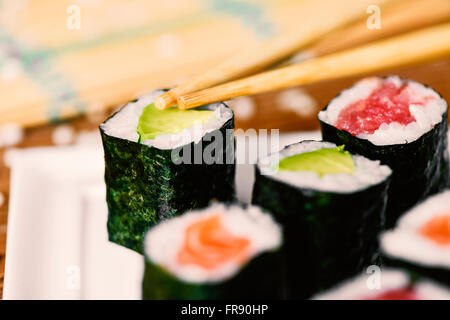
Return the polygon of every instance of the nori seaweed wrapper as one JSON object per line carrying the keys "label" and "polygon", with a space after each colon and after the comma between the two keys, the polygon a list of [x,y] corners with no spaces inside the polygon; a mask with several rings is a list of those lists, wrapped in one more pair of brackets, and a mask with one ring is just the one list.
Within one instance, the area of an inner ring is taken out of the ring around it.
{"label": "nori seaweed wrapper", "polygon": [[179,279],[175,276],[171,274],[162,267],[152,262],[146,256],[145,268],[142,287],[144,300],[203,300],[238,299],[242,300],[263,299],[284,299],[284,281],[283,266],[281,256],[281,249],[274,251],[267,251],[255,257],[244,266],[232,277],[223,281],[212,283],[190,283]]}
{"label": "nori seaweed wrapper", "polygon": [[359,154],[373,160],[380,160],[382,164],[388,165],[393,171],[386,212],[386,228],[392,228],[401,215],[421,200],[446,188],[449,184],[449,162],[447,134],[448,128],[448,111],[443,114],[441,122],[428,132],[424,134],[418,139],[410,143],[378,146],[367,140],[358,138],[346,131],[340,130],[331,125],[319,120],[322,133],[322,139],[340,145],[344,144],[346,149],[352,153]]}
{"label": "nori seaweed wrapper", "polygon": [[382,253],[382,257],[383,265],[389,267],[397,268],[407,270],[411,276],[412,279],[415,280],[423,278],[428,278],[433,279],[439,283],[444,284],[450,287],[450,268],[446,268],[442,266],[431,266],[395,257]]}
{"label": "nori seaweed wrapper", "polygon": [[268,210],[283,227],[284,231],[288,297],[292,299],[305,299],[346,279],[361,272],[368,266],[378,262],[379,254],[378,236],[383,227],[385,208],[387,201],[387,192],[390,181],[389,177],[380,183],[352,193],[340,193],[321,191],[293,186],[262,174],[259,168],[255,165],[255,182],[252,197],[252,203]]}
{"label": "nori seaweed wrapper", "polygon": [[234,129],[234,115],[219,129],[224,140],[221,149],[223,164],[218,163],[208,164],[204,163],[194,164],[194,150],[201,147],[202,151],[215,141],[214,135],[217,130],[206,134],[198,144],[193,142],[189,145],[191,152],[191,164],[175,164],[171,158],[172,150],[165,150],[108,135],[100,128],[104,150],[105,168],[106,196],[108,207],[108,218],[107,227],[110,241],[142,253],[143,239],[148,228],[162,220],[178,215],[190,209],[206,207],[212,199],[224,202],[235,200],[234,188],[235,160],[230,164],[226,163],[227,156],[234,155],[235,142],[233,137],[225,141],[227,129]]}

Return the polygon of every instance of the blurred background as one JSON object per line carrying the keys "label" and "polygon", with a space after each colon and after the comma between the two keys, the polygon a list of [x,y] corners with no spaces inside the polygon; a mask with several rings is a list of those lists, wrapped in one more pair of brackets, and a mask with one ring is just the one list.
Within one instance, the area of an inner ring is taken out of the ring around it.
{"label": "blurred background", "polygon": [[[286,33],[313,33],[317,24],[340,16],[340,7],[346,5],[337,0],[201,0],[0,0],[0,283],[0,297],[3,287],[8,209],[10,194],[10,167],[14,168],[12,151],[33,147],[77,145],[99,145],[97,130],[99,124],[120,105],[156,88],[170,88],[207,71],[222,61],[248,48],[269,41]],[[355,18],[339,21],[339,26],[328,32],[323,32],[293,53],[265,69],[301,61],[432,25],[450,21],[450,0],[393,0],[366,2]],[[329,100],[358,79],[354,77],[327,81],[258,95],[238,98],[228,102],[235,112],[237,128],[278,129],[282,132],[312,131],[318,128],[316,116]],[[446,57],[397,69],[381,71],[379,75],[397,74],[429,85],[441,93],[446,100],[450,101],[450,59]],[[372,2],[380,9],[379,22],[373,20],[376,10],[368,7]],[[80,164],[87,165],[81,157]],[[354,5],[363,3],[355,0]]]}

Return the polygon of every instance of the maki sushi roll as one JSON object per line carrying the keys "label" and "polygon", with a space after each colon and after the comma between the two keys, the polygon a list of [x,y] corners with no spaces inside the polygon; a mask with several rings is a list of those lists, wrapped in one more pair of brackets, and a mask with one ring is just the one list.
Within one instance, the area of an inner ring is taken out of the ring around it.
{"label": "maki sushi roll", "polygon": [[426,197],[447,187],[449,178],[449,168],[447,136],[448,127],[447,118],[447,103],[436,91],[419,83],[409,80],[403,80],[395,76],[384,78],[368,78],[361,81],[332,100],[324,110],[319,113],[319,118],[323,139],[338,144],[344,144],[350,152],[363,155],[370,159],[379,160],[393,169],[393,175],[386,214],[388,228],[393,227],[401,214]]}
{"label": "maki sushi roll", "polygon": [[380,269],[378,274],[373,273],[360,275],[353,279],[346,281],[334,288],[328,291],[313,297],[314,300],[450,300],[450,290],[429,280],[422,280],[415,282],[410,279],[408,274],[401,270],[389,269]]}
{"label": "maki sushi roll", "polygon": [[284,232],[289,298],[305,299],[318,291],[326,289],[344,279],[360,272],[363,268],[376,262],[378,257],[378,236],[383,226],[388,186],[391,173],[389,167],[357,155],[352,155],[341,146],[337,146],[333,143],[317,141],[303,141],[287,147],[279,152],[258,160],[256,168],[252,202],[270,211],[283,227]]}
{"label": "maki sushi roll", "polygon": [[109,215],[107,224],[110,241],[142,253],[143,238],[147,229],[160,221],[177,215],[192,208],[206,207],[212,198],[222,201],[230,201],[234,199],[234,145],[233,130],[234,126],[232,110],[222,103],[208,105],[190,110],[180,110],[174,107],[164,110],[157,110],[153,103],[155,97],[161,94],[164,90],[158,90],[127,104],[116,113],[99,126],[103,143],[105,162],[105,179],[107,190],[107,199]]}
{"label": "maki sushi roll", "polygon": [[236,205],[228,206],[217,204],[206,209],[189,212],[183,215],[166,221],[151,228],[145,237],[145,269],[143,283],[143,299],[255,299],[266,298],[277,299],[283,296],[283,274],[279,256],[282,243],[282,235],[280,227],[270,216],[254,206],[250,206],[245,209]]}
{"label": "maki sushi roll", "polygon": [[421,276],[425,276],[446,284],[450,287],[450,191],[446,191],[431,197],[421,203],[406,213],[398,222],[396,228],[385,232],[380,239],[384,263],[388,265],[397,266],[407,269],[416,277]]}

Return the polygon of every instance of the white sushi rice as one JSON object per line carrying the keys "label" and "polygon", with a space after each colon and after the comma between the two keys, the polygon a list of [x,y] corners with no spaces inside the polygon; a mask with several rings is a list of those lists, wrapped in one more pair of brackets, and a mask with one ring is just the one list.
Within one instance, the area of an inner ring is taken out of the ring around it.
{"label": "white sushi rice", "polygon": [[450,300],[450,290],[447,288],[439,285],[431,281],[421,281],[414,286],[416,290],[420,299],[423,300]]}
{"label": "white sushi rice", "polygon": [[[371,274],[364,274],[356,277],[356,278],[349,280],[326,292],[315,296],[311,299],[316,300],[350,300],[369,299],[377,296],[392,290],[399,290],[409,286],[409,277],[405,272],[393,269],[383,269],[380,274],[380,279],[381,283],[379,288],[370,288],[367,282],[371,282],[369,278],[375,276]],[[419,282],[414,284],[413,289],[419,300],[450,300],[450,291],[446,288],[438,285],[433,282],[426,280],[422,280]]]}
{"label": "white sushi rice", "polygon": [[433,129],[433,127],[442,121],[442,117],[448,106],[445,100],[441,98],[437,92],[417,82],[409,80],[403,80],[396,76],[391,76],[385,79],[374,77],[364,79],[360,81],[352,87],[344,91],[337,97],[331,101],[326,110],[320,112],[318,116],[320,120],[330,125],[335,126],[341,111],[350,105],[360,100],[368,98],[372,92],[382,85],[386,81],[393,82],[398,88],[407,81],[409,85],[409,89],[418,97],[431,96],[435,98],[429,101],[423,106],[411,104],[409,107],[412,116],[417,120],[405,126],[397,122],[393,122],[389,124],[383,124],[372,134],[360,134],[356,137],[368,140],[376,145],[388,145],[409,143],[416,140],[426,133]]}
{"label": "white sushi rice", "polygon": [[380,244],[383,251],[388,256],[405,260],[420,265],[431,267],[438,267],[450,269],[450,245],[440,245],[420,234],[420,228],[433,218],[450,212],[450,191],[446,191],[429,198],[409,211],[399,220],[395,229],[383,233],[380,239]]}
{"label": "white sushi rice", "polygon": [[[140,143],[160,149],[173,149],[193,142],[197,143],[208,133],[221,128],[233,115],[231,109],[227,108],[221,103],[215,103],[207,106],[207,109],[214,111],[209,122],[202,124],[197,124],[186,128],[181,132],[174,134],[162,134],[157,136],[153,139],[148,139]],[[115,115],[100,126],[104,132],[108,135],[124,139],[138,143],[139,137],[137,130],[139,119],[145,107],[154,102],[155,98],[163,93],[163,90],[155,90],[149,94],[142,96],[135,102],[130,102],[117,112]]]}
{"label": "white sushi rice", "polygon": [[15,123],[7,123],[0,126],[0,148],[3,147],[10,147],[18,144],[23,140],[25,133],[24,134],[24,129],[19,124]]}
{"label": "white sushi rice", "polygon": [[313,300],[350,300],[367,298],[378,295],[390,290],[400,289],[408,285],[409,281],[409,278],[407,274],[398,270],[382,270],[380,274],[380,286],[373,288],[369,286],[370,277],[375,276],[372,274],[364,274],[352,279],[348,280],[325,292],[312,297]]}
{"label": "white sushi rice", "polygon": [[283,159],[294,155],[321,149],[330,149],[338,147],[334,144],[329,142],[315,141],[303,141],[303,142],[291,145],[277,153],[272,154],[258,161],[258,165],[263,175],[266,175],[273,179],[298,187],[331,192],[348,193],[363,189],[381,182],[391,175],[392,171],[387,165],[381,165],[378,160],[374,161],[358,155],[352,155],[355,166],[352,174],[343,173],[319,175],[315,172],[309,171],[277,171],[278,163]]}
{"label": "white sushi rice", "polygon": [[73,128],[69,125],[60,125],[55,128],[52,133],[52,140],[53,144],[58,145],[67,145],[73,142],[75,134],[75,132]]}
{"label": "white sushi rice", "polygon": [[216,204],[206,209],[193,211],[161,223],[149,231],[145,238],[145,254],[152,262],[162,267],[178,278],[187,282],[196,283],[206,283],[223,281],[230,278],[244,266],[235,262],[227,263],[218,268],[210,270],[194,265],[180,265],[177,261],[177,257],[184,243],[186,228],[197,221],[219,214],[224,228],[233,235],[237,237],[242,237],[250,241],[250,245],[248,261],[261,253],[279,248],[282,242],[281,228],[274,221],[271,216],[255,206],[249,206],[245,209],[235,205],[230,207],[220,204]]}

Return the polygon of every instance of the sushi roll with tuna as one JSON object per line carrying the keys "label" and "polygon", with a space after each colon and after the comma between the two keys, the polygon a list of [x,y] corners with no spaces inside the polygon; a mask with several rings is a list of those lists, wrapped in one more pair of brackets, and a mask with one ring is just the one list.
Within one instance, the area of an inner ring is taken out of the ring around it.
{"label": "sushi roll with tuna", "polygon": [[213,199],[229,201],[234,199],[234,145],[233,130],[234,126],[232,110],[222,103],[218,103],[183,111],[173,107],[162,111],[155,108],[153,102],[155,97],[165,91],[158,90],[127,104],[103,123],[100,127],[104,150],[105,164],[105,179],[107,190],[107,199],[109,214],[107,223],[110,241],[142,253],[143,238],[147,229],[160,221],[177,215],[189,209],[204,207]]}
{"label": "sushi roll with tuna", "polygon": [[449,288],[440,285],[431,281],[424,279],[416,282],[412,282],[408,274],[403,271],[392,269],[379,269],[374,272],[372,271],[345,282],[328,291],[313,297],[314,300],[450,300],[450,292]]}
{"label": "sushi roll with tuna", "polygon": [[431,197],[421,203],[409,211],[399,220],[396,228],[386,232],[382,235],[380,241],[385,264],[395,266],[399,266],[408,269],[415,276],[424,276],[435,279],[450,286],[450,191],[446,191]]}
{"label": "sushi roll with tuna", "polygon": [[383,224],[391,171],[389,167],[357,155],[352,155],[341,146],[337,146],[333,143],[316,141],[305,141],[289,146],[279,152],[258,160],[256,168],[252,202],[268,210],[282,225],[284,230],[289,298],[305,299],[318,291],[323,290],[350,276],[357,274],[366,267],[377,261],[378,255],[378,236]]}
{"label": "sushi roll with tuna", "polygon": [[393,227],[401,214],[429,195],[438,192],[448,186],[449,168],[447,137],[448,126],[447,121],[447,103],[436,91],[419,83],[409,80],[403,80],[395,76],[384,78],[368,78],[361,81],[332,100],[324,110],[319,113],[323,139],[338,144],[344,144],[350,152],[363,155],[369,159],[378,160],[387,165],[394,171],[390,189],[386,216],[387,220],[387,227]]}
{"label": "sushi roll with tuna", "polygon": [[143,283],[143,299],[257,299],[264,298],[277,299],[283,297],[283,273],[279,255],[282,242],[282,233],[280,228],[270,215],[253,206],[245,208],[236,205],[230,206],[216,204],[206,209],[189,212],[183,215],[163,222],[151,228],[145,237],[145,269]]}

